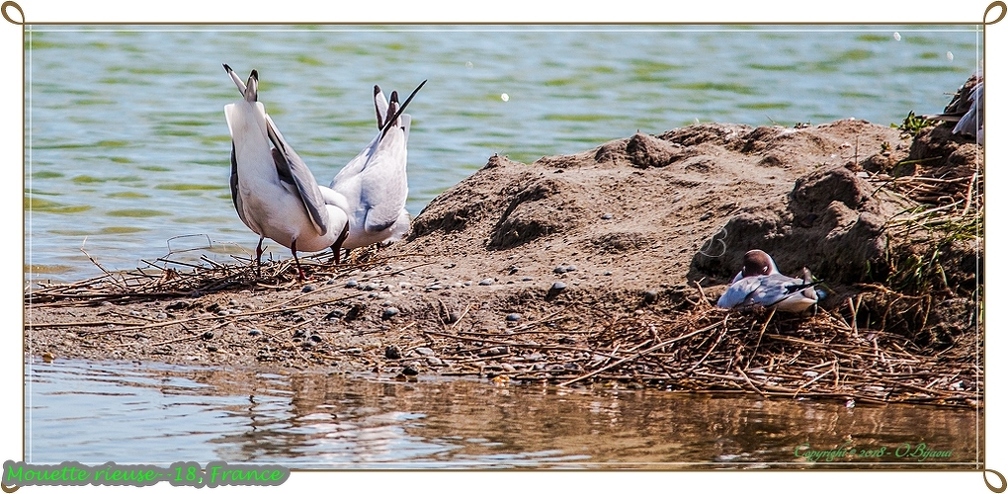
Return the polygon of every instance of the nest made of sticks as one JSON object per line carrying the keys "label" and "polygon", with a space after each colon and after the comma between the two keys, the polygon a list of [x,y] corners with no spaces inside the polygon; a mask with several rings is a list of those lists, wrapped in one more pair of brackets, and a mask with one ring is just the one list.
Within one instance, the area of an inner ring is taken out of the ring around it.
{"label": "nest made of sticks", "polygon": [[[454,375],[472,375],[523,382],[544,382],[567,385],[613,382],[691,392],[753,392],[766,397],[837,399],[852,407],[857,403],[913,403],[953,406],[974,406],[982,391],[974,343],[979,338],[975,332],[959,334],[957,341],[940,350],[919,348],[905,336],[884,330],[859,328],[855,314],[864,308],[851,306],[847,318],[837,310],[805,318],[767,311],[743,313],[718,309],[701,302],[694,309],[665,316],[653,312],[615,317],[584,306],[570,308],[502,334],[467,331],[425,331],[429,346],[442,349],[441,358],[454,362]],[[576,312],[595,320],[609,318],[607,324],[586,326],[570,315]]]}

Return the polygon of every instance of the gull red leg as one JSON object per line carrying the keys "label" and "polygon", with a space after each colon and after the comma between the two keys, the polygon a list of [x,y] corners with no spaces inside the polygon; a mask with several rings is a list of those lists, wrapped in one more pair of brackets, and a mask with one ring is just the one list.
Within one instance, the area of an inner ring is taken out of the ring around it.
{"label": "gull red leg", "polygon": [[296,254],[296,238],[291,243],[291,249],[292,253],[295,263],[299,281],[305,281],[305,277],[298,258]]}
{"label": "gull red leg", "polygon": [[256,253],[257,254],[256,259],[256,273],[257,277],[261,277],[261,256],[263,251],[262,248],[262,243],[265,238],[261,236],[257,246]]}
{"label": "gull red leg", "polygon": [[340,251],[344,242],[347,239],[349,231],[349,226],[347,223],[344,227],[342,232],[335,242],[331,247],[334,257],[334,265],[339,265],[340,259]]}

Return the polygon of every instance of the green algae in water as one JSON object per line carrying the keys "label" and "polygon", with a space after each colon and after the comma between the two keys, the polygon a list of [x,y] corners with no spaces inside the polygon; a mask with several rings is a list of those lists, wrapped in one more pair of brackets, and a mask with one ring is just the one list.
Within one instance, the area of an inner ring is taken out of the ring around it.
{"label": "green algae in water", "polygon": [[119,217],[142,218],[168,215],[168,213],[161,211],[151,209],[139,208],[132,208],[128,209],[121,209],[109,211],[107,214],[108,216]]}
{"label": "green algae in water", "polygon": [[196,191],[219,190],[224,188],[224,185],[199,184],[176,183],[169,183],[165,184],[158,184],[154,189],[178,191]]}
{"label": "green algae in water", "polygon": [[24,207],[26,211],[38,212],[57,213],[65,214],[82,212],[92,209],[92,206],[86,205],[71,205],[63,204],[53,201],[34,197],[26,196],[24,199]]}
{"label": "green algae in water", "polygon": [[109,193],[104,197],[113,198],[119,198],[138,199],[149,198],[149,195],[133,191],[121,191],[119,192]]}
{"label": "green algae in water", "polygon": [[126,234],[147,231],[146,228],[126,226],[112,226],[108,227],[104,227],[97,233],[102,234]]}

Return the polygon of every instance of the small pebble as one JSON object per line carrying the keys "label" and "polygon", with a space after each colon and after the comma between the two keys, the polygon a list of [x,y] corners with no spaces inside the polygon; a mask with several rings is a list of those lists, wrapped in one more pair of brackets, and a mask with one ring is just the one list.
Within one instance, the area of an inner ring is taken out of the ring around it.
{"label": "small pebble", "polygon": [[364,285],[363,285],[362,289],[365,291],[372,291],[380,289],[380,285],[372,282],[373,283],[368,283]]}
{"label": "small pebble", "polygon": [[327,320],[336,319],[340,319],[344,316],[344,312],[338,309],[337,309],[330,311],[323,319]]}
{"label": "small pebble", "polygon": [[425,356],[432,356],[436,353],[431,349],[427,347],[419,347],[414,350],[419,354]]}
{"label": "small pebble", "polygon": [[442,360],[436,357],[431,356],[433,357],[427,357],[426,361],[430,366],[437,367],[444,366],[444,364]]}
{"label": "small pebble", "polygon": [[495,279],[491,278],[486,278],[482,280],[477,283],[482,286],[488,286],[493,284]]}
{"label": "small pebble", "polygon": [[445,322],[450,324],[459,321],[461,318],[461,313],[457,311],[451,311],[448,315],[448,316]]}
{"label": "small pebble", "polygon": [[644,292],[644,299],[645,303],[652,303],[656,301],[658,296],[657,292],[653,290],[649,290]]}
{"label": "small pebble", "polygon": [[520,321],[522,317],[520,314],[516,313],[510,313],[506,315],[506,320],[511,322],[515,322]]}
{"label": "small pebble", "polygon": [[709,211],[701,215],[699,218],[700,221],[704,221],[711,218],[713,215],[713,213]]}
{"label": "small pebble", "polygon": [[382,315],[382,319],[387,320],[399,314],[399,310],[395,307],[388,307],[383,311]]}
{"label": "small pebble", "polygon": [[248,335],[253,336],[258,336],[262,334],[262,333],[260,330],[256,329],[251,329],[248,331]]}
{"label": "small pebble", "polygon": [[612,274],[612,272],[610,271],[604,271],[603,274],[603,276],[611,276]]}
{"label": "small pebble", "polygon": [[545,299],[548,301],[550,301],[557,297],[559,293],[566,289],[567,285],[560,281],[558,281],[553,283],[551,287],[547,292]]}
{"label": "small pebble", "polygon": [[406,376],[415,376],[419,374],[419,370],[412,365],[408,364],[402,367],[402,374]]}
{"label": "small pebble", "polygon": [[235,299],[229,299],[228,305],[235,306],[239,305],[239,302]]}
{"label": "small pebble", "polygon": [[309,340],[314,342],[316,343],[320,343],[323,341],[322,337],[317,334],[312,334],[309,339]]}
{"label": "small pebble", "polygon": [[601,217],[601,219],[605,220],[609,220],[613,218],[613,215],[610,213],[604,213]]}
{"label": "small pebble", "polygon": [[344,286],[348,288],[354,288],[358,286],[359,284],[357,280],[352,278],[348,280],[347,280]]}
{"label": "small pebble", "polygon": [[384,354],[387,359],[400,359],[402,355],[400,349],[394,345],[390,345],[385,348]]}
{"label": "small pebble", "polygon": [[209,340],[213,338],[214,335],[212,331],[207,331],[201,335],[204,340]]}
{"label": "small pebble", "polygon": [[304,285],[301,291],[304,293],[307,293],[315,290],[315,286],[311,284],[306,284],[308,285]]}
{"label": "small pebble", "polygon": [[219,349],[215,346],[213,345],[209,345],[205,348],[210,352],[217,352],[218,350]]}
{"label": "small pebble", "polygon": [[302,338],[306,336],[306,331],[303,329],[298,329],[294,331],[293,336],[295,338]]}
{"label": "small pebble", "polygon": [[803,376],[806,377],[810,378],[814,378],[818,376],[818,373],[814,371],[809,370],[802,373]]}
{"label": "small pebble", "polygon": [[565,271],[568,272],[572,272],[577,271],[577,267],[573,265],[568,265],[565,267]]}
{"label": "small pebble", "polygon": [[515,367],[507,363],[502,363],[501,366],[504,371],[511,372],[515,372]]}
{"label": "small pebble", "polygon": [[531,277],[524,277],[520,280],[524,282],[533,281],[533,278]]}
{"label": "small pebble", "polygon": [[554,273],[559,274],[563,274],[567,272],[567,266],[562,265],[558,265],[560,266],[555,267],[553,271]]}
{"label": "small pebble", "polygon": [[443,288],[439,283],[435,283],[428,285],[425,289],[429,291],[439,290]]}

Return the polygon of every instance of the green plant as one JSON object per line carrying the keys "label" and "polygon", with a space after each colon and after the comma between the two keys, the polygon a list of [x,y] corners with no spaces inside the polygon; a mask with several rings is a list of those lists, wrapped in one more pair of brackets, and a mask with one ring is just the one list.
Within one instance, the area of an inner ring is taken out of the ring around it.
{"label": "green plant", "polygon": [[934,122],[923,116],[915,115],[913,111],[910,111],[904,120],[901,125],[891,124],[891,127],[895,128],[901,131],[902,134],[916,137],[925,129],[934,125]]}

